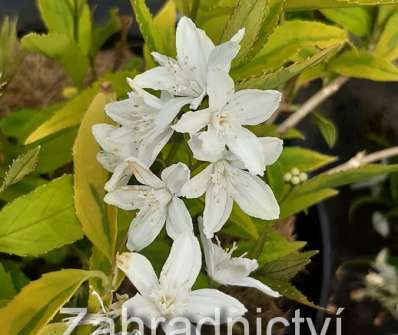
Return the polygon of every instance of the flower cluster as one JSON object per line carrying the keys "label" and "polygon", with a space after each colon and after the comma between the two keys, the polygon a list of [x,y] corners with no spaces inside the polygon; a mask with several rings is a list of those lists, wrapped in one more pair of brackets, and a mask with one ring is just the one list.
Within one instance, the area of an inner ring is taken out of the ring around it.
{"label": "flower cluster", "polygon": [[[106,108],[106,114],[118,125],[98,124],[93,127],[93,133],[102,150],[98,155],[98,160],[112,175],[105,187],[107,193],[104,200],[109,204],[128,211],[139,210],[129,229],[127,247],[131,252],[119,255],[118,265],[140,292],[126,303],[131,314],[140,315],[144,318],[162,316],[168,320],[172,317],[186,316],[195,323],[196,318],[208,316],[213,308],[224,308],[226,317],[239,317],[247,311],[239,301],[217,290],[211,289],[191,290],[201,268],[202,257],[198,239],[194,236],[192,218],[183,198],[195,199],[206,195],[203,216],[200,220],[200,234],[209,277],[221,284],[254,287],[274,297],[280,295],[249,275],[258,268],[257,261],[242,257],[232,257],[233,249],[225,251],[219,244],[214,244],[211,240],[222,228],[230,216],[234,202],[249,215],[267,221],[279,218],[279,207],[271,189],[259,176],[263,176],[266,166],[275,163],[282,151],[283,143],[280,139],[271,137],[258,137],[245,127],[260,124],[267,120],[280,105],[281,95],[278,91],[250,89],[235,91],[233,79],[229,76],[232,61],[239,51],[239,44],[245,33],[241,30],[227,42],[217,46],[189,19],[183,16],[178,23],[176,40],[177,50],[177,60],[155,53],[151,54],[160,65],[128,80],[132,90],[127,100],[109,103]],[[174,132],[190,134],[188,144],[194,158],[209,165],[192,178],[190,168],[181,162],[164,168],[159,177],[150,170],[152,165]],[[138,253],[154,241],[165,225],[168,235],[174,242],[168,259],[158,280],[149,261]],[[167,334],[170,325],[166,322],[161,323]],[[139,184],[131,185],[132,175]],[[160,91],[159,97],[151,94],[155,91]]]}

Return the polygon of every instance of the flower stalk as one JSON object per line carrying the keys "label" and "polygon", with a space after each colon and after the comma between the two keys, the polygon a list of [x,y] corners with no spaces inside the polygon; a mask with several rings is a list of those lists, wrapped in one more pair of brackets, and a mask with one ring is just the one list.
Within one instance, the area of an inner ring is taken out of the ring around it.
{"label": "flower stalk", "polygon": [[353,157],[346,162],[331,169],[327,172],[330,174],[336,173],[358,168],[372,163],[396,156],[398,156],[398,146],[378,151],[371,154],[366,155],[366,151],[362,151],[358,153]]}
{"label": "flower stalk", "polygon": [[334,80],[328,85],[324,87],[304,103],[300,109],[299,109],[279,125],[277,129],[278,133],[283,133],[290,129],[294,127],[309,114],[315,110],[320,104],[333,95],[347,82],[349,78],[341,76]]}

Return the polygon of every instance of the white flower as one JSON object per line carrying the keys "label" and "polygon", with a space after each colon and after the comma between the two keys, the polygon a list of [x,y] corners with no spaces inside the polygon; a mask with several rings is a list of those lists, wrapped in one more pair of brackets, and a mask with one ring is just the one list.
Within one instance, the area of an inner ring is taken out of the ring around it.
{"label": "white flower", "polygon": [[191,106],[194,110],[199,106],[206,93],[208,81],[207,76],[209,69],[217,68],[228,73],[232,62],[240,48],[239,44],[244,34],[244,30],[241,30],[229,41],[216,47],[203,30],[197,28],[190,18],[184,17],[178,22],[176,36],[177,60],[162,55],[153,51],[152,55],[160,65],[135,77],[133,81],[135,87],[148,88],[159,90],[166,91],[176,96],[191,97]]}
{"label": "white flower", "polygon": [[390,223],[386,217],[386,216],[381,213],[377,211],[372,214],[372,223],[373,227],[376,231],[378,233],[383,237],[386,238],[390,235]]}
{"label": "white flower", "polygon": [[146,92],[141,95],[135,92],[131,92],[128,99],[110,103],[105,108],[106,114],[121,126],[117,127],[109,124],[98,124],[93,126],[93,133],[96,140],[103,149],[97,156],[98,161],[109,171],[114,173],[111,179],[105,186],[106,191],[110,191],[121,185],[126,185],[132,175],[125,160],[130,157],[135,157],[139,159],[148,166],[151,166],[161,150],[173,134],[173,130],[169,125],[180,109],[182,105],[186,104],[186,99],[182,98],[174,99],[167,94],[163,94],[160,99]]}
{"label": "white flower", "polygon": [[[150,329],[155,329],[159,322],[167,335],[176,330],[170,321],[174,318],[185,318],[195,323],[206,317],[213,317],[217,308],[221,310],[221,323],[226,322],[228,318],[235,319],[243,315],[247,310],[238,300],[215,289],[203,289],[192,291],[192,287],[196,280],[201,268],[201,253],[198,241],[192,233],[184,232],[174,242],[167,260],[158,279],[152,266],[148,259],[138,253],[125,253],[118,256],[117,260],[118,266],[127,276],[139,292],[134,297],[127,301],[123,307],[127,308],[128,316],[139,317]],[[164,318],[163,323],[159,318]]]}
{"label": "white flower", "polygon": [[142,163],[136,159],[131,158],[126,161],[131,171],[142,185],[129,185],[120,187],[107,194],[104,199],[106,203],[113,205],[125,210],[139,210],[130,227],[128,235],[128,250],[137,251],[141,250],[153,242],[158,235],[165,224],[168,235],[174,239],[183,232],[187,230],[192,232],[192,220],[190,214],[183,201],[179,198],[182,186],[189,180],[190,172],[187,166],[181,163],[175,164],[163,170],[161,175],[161,179],[155,175]]}
{"label": "white flower", "polygon": [[[220,230],[228,219],[232,211],[233,201],[236,201],[240,208],[249,215],[264,220],[278,219],[280,211],[279,206],[271,189],[263,180],[242,169],[241,162],[232,154],[228,152],[212,156],[203,152],[201,147],[194,138],[189,143],[195,157],[200,160],[212,161],[211,164],[185,184],[182,189],[182,195],[188,198],[197,198],[201,196],[205,193],[205,207],[203,215],[204,233],[208,238],[212,238],[214,233]],[[279,156],[282,150],[282,141],[275,138],[264,137],[259,139],[262,144],[263,150],[269,153],[266,163],[268,165],[273,164]]]}
{"label": "white flower", "polygon": [[[210,154],[220,154],[225,148],[225,146],[241,160],[245,166],[252,174],[259,175],[263,175],[268,152],[264,152],[260,140],[251,131],[241,126],[246,125],[256,125],[264,122],[276,111],[279,106],[281,98],[281,94],[277,91],[269,90],[247,89],[242,91],[234,92],[234,83],[228,74],[221,71],[213,70],[209,72],[208,90],[209,100],[209,108],[193,112],[184,113],[181,118],[173,127],[177,132],[189,133],[192,135],[199,133],[198,137],[202,142],[203,150]],[[199,132],[206,127],[205,131]]]}
{"label": "white flower", "polygon": [[255,288],[272,297],[280,297],[280,294],[258,280],[253,278],[249,277],[252,272],[258,270],[258,265],[257,260],[246,258],[242,255],[241,257],[232,257],[233,252],[235,251],[237,247],[235,243],[230,250],[225,250],[221,247],[221,243],[216,236],[218,244],[214,244],[211,240],[207,238],[203,232],[203,223],[201,218],[199,218],[199,222],[200,234],[206,262],[206,269],[209,277],[218,283],[224,285],[251,287]]}

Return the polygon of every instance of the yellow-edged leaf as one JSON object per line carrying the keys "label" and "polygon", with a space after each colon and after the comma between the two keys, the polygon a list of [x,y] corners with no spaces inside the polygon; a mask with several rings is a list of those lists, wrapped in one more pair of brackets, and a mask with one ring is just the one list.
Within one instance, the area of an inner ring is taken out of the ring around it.
{"label": "yellow-edged leaf", "polygon": [[106,116],[104,112],[105,105],[112,100],[113,94],[104,90],[96,95],[82,120],[73,149],[74,165],[75,172],[74,177],[75,203],[76,213],[82,225],[84,233],[97,248],[112,262],[116,238],[117,212],[115,208],[107,206],[103,200],[105,194],[104,190],[104,186],[108,178],[108,174],[97,161],[96,157],[99,147],[92,134],[92,125],[106,121]]}
{"label": "yellow-edged leaf", "polygon": [[35,335],[55,316],[58,311],[73,295],[82,284],[91,278],[98,277],[106,279],[101,272],[72,269],[68,269],[55,272],[46,273],[39,279],[32,282],[22,289],[22,291],[12,300],[8,304],[8,305],[0,310],[1,330],[2,334]]}

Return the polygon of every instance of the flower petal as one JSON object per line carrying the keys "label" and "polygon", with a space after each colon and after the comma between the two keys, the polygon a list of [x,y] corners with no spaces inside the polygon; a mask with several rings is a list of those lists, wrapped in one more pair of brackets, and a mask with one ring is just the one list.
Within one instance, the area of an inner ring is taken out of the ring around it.
{"label": "flower petal", "polygon": [[129,253],[128,252],[117,255],[117,265],[119,269],[121,269],[140,293],[145,296],[145,295],[150,294],[153,289],[158,286],[158,279],[154,270],[149,260],[144,256],[140,254],[136,253]]}
{"label": "flower petal", "polygon": [[173,194],[180,195],[182,187],[186,184],[190,177],[190,170],[185,164],[181,163],[177,163],[170,166],[164,169],[161,174],[161,178],[168,188]]}
{"label": "flower petal", "polygon": [[200,247],[199,243],[195,236],[190,232],[183,232],[174,242],[167,260],[162,270],[160,277],[160,282],[161,286],[178,288],[183,289],[190,289],[195,282],[201,268],[202,259]]}
{"label": "flower petal", "polygon": [[127,161],[131,170],[138,181],[143,184],[146,185],[150,186],[156,189],[162,188],[166,187],[163,181],[150,171],[150,169],[145,166],[142,162],[135,158],[132,157],[127,159]]}
{"label": "flower petal", "polygon": [[121,158],[114,154],[109,152],[103,151],[101,151],[97,153],[96,158],[97,160],[103,167],[105,169],[109,172],[113,172],[117,167],[117,166],[123,162]]}
{"label": "flower petal", "polygon": [[238,169],[235,169],[236,174],[232,182],[236,192],[233,192],[232,196],[242,210],[251,216],[265,220],[273,220],[279,218],[280,210],[277,202],[271,188],[262,180],[259,177],[253,176],[246,172]]}
{"label": "flower petal", "polygon": [[215,232],[219,231],[224,225],[228,219],[232,211],[233,201],[225,188],[211,183],[206,193],[205,202],[205,207],[203,215],[203,225],[204,233],[208,238],[212,238]]}
{"label": "flower petal", "polygon": [[175,75],[172,70],[168,67],[164,66],[160,66],[153,68],[142,73],[136,76],[132,81],[132,85],[136,88],[150,88],[156,90],[163,90],[171,92],[175,91],[174,87],[176,80]]}
{"label": "flower petal", "polygon": [[165,334],[166,335],[175,335],[179,334],[192,335],[201,335],[195,325],[192,324],[188,319],[180,317],[175,317],[177,318],[173,318],[169,321],[162,323],[162,328]]}
{"label": "flower petal", "polygon": [[95,124],[92,128],[92,132],[95,139],[104,151],[116,154],[120,151],[119,150],[120,144],[115,143],[109,140],[109,134],[116,129],[118,128],[109,124]]}
{"label": "flower petal", "polygon": [[126,186],[128,183],[132,175],[132,172],[126,162],[123,162],[117,166],[116,167],[111,177],[107,182],[104,187],[107,192],[110,192],[122,186]]}
{"label": "flower petal", "polygon": [[255,288],[268,295],[272,297],[277,298],[281,296],[280,294],[272,289],[271,288],[260,281],[256,279],[249,277],[245,277],[247,278],[244,278],[238,282],[232,283],[229,285],[235,286],[250,287]]}
{"label": "flower petal", "polygon": [[207,190],[211,179],[211,175],[214,169],[214,165],[210,164],[209,166],[188,181],[182,188],[181,193],[184,197],[192,199],[193,198],[198,198],[204,194]]}
{"label": "flower petal", "polygon": [[182,17],[178,23],[176,31],[176,36],[177,58],[180,65],[184,67],[187,71],[191,71],[198,82],[205,88],[206,80],[207,64],[210,53],[214,48],[214,44],[208,37],[204,31],[196,27],[192,20],[186,17]]}
{"label": "flower petal", "polygon": [[280,156],[283,150],[283,140],[280,139],[275,137],[261,137],[259,139],[262,145],[264,154],[265,161],[265,165],[268,166],[274,164]]}
{"label": "flower petal", "polygon": [[156,208],[153,206],[146,208],[142,209],[135,218],[129,228],[128,237],[127,248],[132,251],[140,251],[152,243],[159,234],[163,227],[165,223],[167,215],[167,208]]}
{"label": "flower petal", "polygon": [[134,128],[138,123],[138,119],[141,115],[146,114],[151,115],[157,112],[157,110],[149,106],[145,103],[144,99],[135,92],[130,92],[130,98],[124,100],[112,102],[105,106],[105,111],[108,116],[113,120],[119,124],[130,128]]}
{"label": "flower petal", "polygon": [[238,53],[240,49],[240,45],[239,44],[244,34],[244,29],[241,29],[231,40],[221,44],[215,47],[210,54],[208,64],[209,70],[213,69],[217,69],[223,71],[227,73],[230,71],[231,63]]}
{"label": "flower petal", "polygon": [[[197,138],[201,143],[202,152],[208,155],[212,158],[216,156],[222,155],[225,150],[225,136],[221,135],[212,125],[209,125],[207,131],[200,132]],[[207,159],[204,161],[208,161],[211,159]]]}
{"label": "flower petal", "polygon": [[135,137],[136,130],[132,128],[122,126],[117,128],[116,128],[109,133],[109,135],[108,139],[113,142],[118,144],[121,148],[124,144],[125,145],[134,141]]}
{"label": "flower petal", "polygon": [[186,316],[193,322],[197,323],[206,318],[214,318],[216,322],[215,313],[220,313],[220,323],[225,323],[230,320],[233,320],[242,316],[248,311],[245,306],[236,299],[218,290],[212,289],[202,289],[191,292],[189,299]]}
{"label": "flower petal", "polygon": [[235,114],[243,125],[257,125],[267,120],[279,107],[281,100],[281,93],[273,90],[268,90],[249,89],[236,92],[229,102],[229,110]]}
{"label": "flower petal", "polygon": [[149,167],[151,166],[158,156],[160,152],[168,142],[174,132],[173,129],[169,128],[162,132],[154,135],[148,138],[143,142],[139,148],[137,156],[140,161],[145,165]]}
{"label": "flower petal", "polygon": [[155,125],[157,129],[163,129],[169,126],[180,111],[182,107],[192,102],[192,98],[181,97],[177,97],[170,100],[165,103],[157,116],[155,120]]}
{"label": "flower petal", "polygon": [[210,109],[214,112],[221,111],[233,95],[234,91],[234,83],[232,79],[229,74],[223,71],[213,69],[209,70],[208,77],[208,83],[207,90],[209,98],[209,103]]}
{"label": "flower petal", "polygon": [[213,273],[213,279],[219,283],[225,285],[234,285],[234,283],[239,282],[250,275],[254,271],[258,268],[258,264],[256,260],[242,257],[234,257],[219,264],[218,265],[216,272]]}
{"label": "flower petal", "polygon": [[211,115],[210,109],[204,109],[197,111],[184,113],[176,124],[171,127],[178,132],[183,133],[195,134],[210,123]]}
{"label": "flower petal", "polygon": [[166,227],[167,233],[172,239],[176,239],[179,235],[186,231],[194,232],[193,231],[192,219],[190,214],[183,201],[177,197],[173,197],[168,207],[168,213],[166,223]]}
{"label": "flower petal", "polygon": [[[221,150],[216,150],[213,152],[208,152],[204,150],[202,141],[201,139],[201,134],[195,134],[197,135],[192,135],[189,141],[188,140],[188,144],[193,154],[194,158],[201,161],[214,162],[218,161],[224,157],[224,152]],[[224,147],[223,143],[220,147]],[[206,132],[202,135],[204,137]]]}
{"label": "flower petal", "polygon": [[142,205],[147,193],[152,189],[146,186],[138,185],[132,186],[123,186],[111,191],[104,196],[104,201],[108,204],[129,211],[139,209]]}
{"label": "flower petal", "polygon": [[148,298],[137,293],[133,298],[131,298],[124,303],[122,308],[126,310],[128,317],[134,317],[140,319],[144,324],[146,326],[151,329],[156,329],[158,325],[156,321],[161,318],[161,316],[158,310],[156,305]]}
{"label": "flower petal", "polygon": [[203,222],[203,218],[199,216],[198,221],[199,225],[200,237],[204,254],[205,258],[206,265],[206,269],[209,275],[211,276],[210,274],[214,273],[215,269],[216,256],[215,253],[215,246],[211,239],[207,238],[205,234],[204,233]]}
{"label": "flower petal", "polygon": [[234,128],[229,130],[226,137],[227,145],[230,151],[237,156],[251,173],[255,175],[263,175],[265,168],[265,162],[263,148],[261,143],[259,139],[251,132],[245,128],[240,127],[238,128]]}

